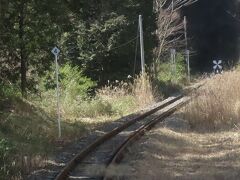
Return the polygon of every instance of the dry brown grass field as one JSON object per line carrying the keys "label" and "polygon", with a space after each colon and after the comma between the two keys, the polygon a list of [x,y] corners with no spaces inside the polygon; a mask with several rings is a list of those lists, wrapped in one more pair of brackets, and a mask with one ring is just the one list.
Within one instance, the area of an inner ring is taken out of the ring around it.
{"label": "dry brown grass field", "polygon": [[240,118],[240,71],[232,71],[230,72],[226,72],[222,74],[210,77],[204,80],[204,86],[197,91],[194,95],[193,101],[185,108],[184,113],[184,118],[188,120],[192,128],[205,131],[222,130],[230,129],[234,127],[237,128],[240,122],[239,118]]}
{"label": "dry brown grass field", "polygon": [[[179,180],[231,180],[240,179],[240,135],[239,131],[240,117],[240,72],[236,71],[231,71],[204,79],[204,85],[192,94],[193,99],[189,104],[174,115],[171,119],[175,118],[175,122],[171,120],[167,119],[165,123],[158,124],[156,128],[145,136],[137,143],[131,147],[124,160],[121,166],[114,168],[113,174],[116,173],[116,179],[145,180],[145,179],[154,180],[170,180],[174,179]],[[176,123],[178,119],[183,120],[179,123]]]}
{"label": "dry brown grass field", "polygon": [[[173,130],[159,126],[145,137],[137,144],[132,147],[129,154],[125,158],[124,164],[118,169],[116,171],[118,177],[126,177],[122,179],[137,180],[181,180],[234,180],[240,178],[240,132],[228,132],[208,133],[200,134],[196,132],[177,132]],[[124,167],[130,167],[130,171],[123,171]]]}

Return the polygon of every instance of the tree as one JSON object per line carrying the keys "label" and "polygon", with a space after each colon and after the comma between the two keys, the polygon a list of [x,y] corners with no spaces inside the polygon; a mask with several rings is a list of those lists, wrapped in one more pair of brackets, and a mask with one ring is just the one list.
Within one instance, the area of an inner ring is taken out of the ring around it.
{"label": "tree", "polygon": [[95,3],[88,1],[82,1],[82,3],[78,3],[73,0],[66,2],[67,6],[71,12],[73,12],[72,24],[73,30],[67,33],[62,42],[63,42],[64,51],[68,52],[68,59],[78,66],[81,66],[86,74],[99,82],[99,84],[105,83],[109,79],[123,79],[133,72],[134,60],[135,42],[137,38],[138,18],[139,13],[143,15],[145,24],[144,28],[145,42],[146,57],[148,63],[152,62],[152,51],[154,47],[154,37],[153,35],[155,24],[154,20],[155,16],[152,10],[153,5],[153,1],[135,0],[118,0],[114,1],[108,0],[95,1]]}
{"label": "tree", "polygon": [[158,41],[158,45],[156,49],[155,50],[155,59],[153,64],[154,68],[153,70],[155,75],[157,74],[158,70],[157,71],[157,66],[160,60],[168,51],[170,47],[179,47],[183,46],[183,39],[182,37],[184,32],[183,29],[184,27],[182,19],[180,9],[181,11],[182,7],[187,6],[197,1],[195,0],[155,0],[154,9],[157,15],[157,22],[156,20],[157,26],[156,34]]}
{"label": "tree", "polygon": [[[62,28],[59,28],[59,24],[62,23],[65,25],[64,7],[62,6],[60,1],[50,2],[45,1],[23,0],[9,0],[6,4],[1,16],[3,17],[1,22],[4,26],[2,33],[3,37],[0,42],[3,47],[1,50],[1,61],[4,63],[0,70],[4,70],[2,76],[8,77],[11,82],[18,83],[20,78],[20,84],[22,95],[26,97],[27,88],[33,87],[36,75],[40,74],[48,68],[50,63],[49,59],[50,51],[59,38]],[[59,8],[52,8],[56,6]]]}

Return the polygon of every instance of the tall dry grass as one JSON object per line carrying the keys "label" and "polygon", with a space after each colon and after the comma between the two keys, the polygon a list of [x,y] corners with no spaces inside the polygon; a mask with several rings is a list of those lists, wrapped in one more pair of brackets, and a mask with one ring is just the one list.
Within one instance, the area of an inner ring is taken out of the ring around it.
{"label": "tall dry grass", "polygon": [[150,79],[149,75],[145,74],[143,74],[139,76],[134,80],[132,91],[133,95],[135,98],[137,103],[143,105],[143,106],[148,105],[154,102],[154,94],[155,94],[154,90],[152,86],[152,83]]}
{"label": "tall dry grass", "polygon": [[240,122],[240,71],[232,71],[230,72],[226,72],[220,75],[213,76],[209,78],[205,81],[205,85],[194,94],[195,98],[185,109],[184,115],[186,119],[188,119],[192,128],[203,130],[222,130],[228,128],[237,127]]}
{"label": "tall dry grass", "polygon": [[121,81],[121,82],[116,81],[114,85],[108,85],[102,88],[97,91],[97,97],[106,101],[114,105],[118,105],[122,103],[122,101],[128,101],[128,103],[132,103],[127,105],[127,107],[131,109],[130,105],[134,107],[132,108],[140,108],[148,105],[154,103],[154,90],[152,86],[152,83],[149,76],[147,74],[143,74],[136,77],[133,81],[125,82]]}

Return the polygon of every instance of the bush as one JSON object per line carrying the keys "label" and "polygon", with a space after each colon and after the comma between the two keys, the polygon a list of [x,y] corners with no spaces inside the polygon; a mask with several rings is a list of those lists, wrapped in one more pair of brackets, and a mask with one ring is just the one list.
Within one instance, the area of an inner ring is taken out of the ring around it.
{"label": "bush", "polygon": [[12,157],[14,149],[13,145],[11,145],[8,141],[4,139],[0,139],[0,179],[7,179],[12,176],[14,176],[14,171],[16,174],[15,164]]}
{"label": "bush", "polygon": [[186,84],[187,84],[187,72],[185,60],[184,56],[182,56],[179,52],[176,56],[176,73],[173,71],[174,69],[173,65],[169,62],[161,62],[163,63],[159,64],[157,78],[155,78],[154,83],[157,89],[160,89],[161,92],[166,98],[174,93],[181,91],[182,87]]}
{"label": "bush", "polygon": [[61,87],[62,89],[65,94],[64,95],[69,98],[72,99],[79,98],[77,97],[84,99],[88,97],[88,94],[90,90],[92,90],[93,87],[96,86],[96,83],[91,80],[91,79],[84,76],[79,68],[70,66],[71,65],[67,64],[61,68],[60,71],[61,79],[60,77]]}
{"label": "bush", "polygon": [[114,114],[115,113],[113,108],[111,104],[108,102],[104,101],[100,99],[91,99],[93,100],[83,102],[80,104],[79,105],[79,112],[80,117],[88,117],[92,118],[100,116],[110,116]]}
{"label": "bush", "polygon": [[[73,99],[80,98],[84,98],[88,97],[88,94],[91,89],[97,84],[82,74],[82,72],[78,67],[74,67],[69,64],[67,64],[61,67],[60,66],[59,75],[59,81],[61,92],[62,97],[67,98]],[[51,67],[52,70],[48,72],[45,76],[40,79],[40,91],[44,92],[46,91],[55,89],[56,85],[55,78],[54,67]]]}
{"label": "bush", "polygon": [[8,97],[12,96],[16,97],[21,95],[20,89],[18,88],[14,85],[10,83],[0,83],[0,97]]}
{"label": "bush", "polygon": [[160,82],[170,82],[175,84],[179,84],[187,82],[186,81],[186,75],[187,73],[185,59],[182,55],[178,53],[176,57],[176,73],[174,73],[172,64],[169,62],[165,62],[160,64],[159,67],[159,72],[157,78]]}
{"label": "bush", "polygon": [[[67,64],[60,69],[61,80],[60,82],[61,86],[60,101],[61,113],[65,120],[66,119],[93,118],[105,116],[122,116],[132,112],[139,108],[150,104],[154,102],[152,84],[150,80],[149,76],[145,75],[137,77],[132,84],[129,80],[126,82],[120,82],[116,80],[111,86],[110,82],[107,86],[97,90],[94,98],[89,93],[96,84],[88,78],[84,77],[78,68],[72,67]],[[44,109],[53,114],[56,114],[56,93],[54,87],[54,74],[49,72],[41,81],[41,99],[38,101]]]}
{"label": "bush", "polygon": [[[60,93],[60,97],[62,113],[64,116],[67,112],[67,114],[71,114],[76,110],[72,109],[80,103],[78,102],[81,102],[88,99],[89,95],[96,83],[91,80],[91,79],[84,76],[79,68],[66,64],[60,68],[59,79]],[[53,68],[52,66],[52,70],[48,72],[45,76],[40,79],[39,94],[40,98],[36,101],[45,109],[49,112],[51,113],[55,113],[56,99],[56,93],[55,86],[56,88],[55,77],[55,76]]]}

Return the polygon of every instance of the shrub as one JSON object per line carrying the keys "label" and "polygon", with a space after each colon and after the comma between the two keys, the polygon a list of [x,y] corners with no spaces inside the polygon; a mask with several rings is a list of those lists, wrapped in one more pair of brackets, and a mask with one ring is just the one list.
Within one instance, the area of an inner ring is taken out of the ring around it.
{"label": "shrub", "polygon": [[[84,76],[79,68],[66,64],[60,68],[60,72],[59,76],[60,82],[59,81],[60,87],[60,95],[61,107],[63,115],[67,114],[71,114],[75,111],[73,106],[77,106],[81,101],[88,99],[90,91],[92,91],[92,88],[97,84],[90,79],[85,76]],[[40,79],[40,84],[39,91],[40,99],[37,101],[45,110],[47,106],[47,111],[51,113],[55,113],[56,100],[55,81],[55,77],[53,70],[48,72],[45,76]]]}
{"label": "shrub", "polygon": [[179,52],[176,56],[176,72],[174,72],[174,68],[172,64],[169,62],[167,62],[165,61],[160,64],[159,63],[157,78],[154,79],[154,83],[157,89],[160,89],[161,92],[166,98],[174,93],[181,91],[182,87],[186,84],[187,84],[187,78],[186,76],[187,72],[185,60],[184,56],[182,56]]}
{"label": "shrub", "polygon": [[10,83],[0,83],[0,97],[8,97],[12,96],[16,97],[21,95],[20,89],[18,88],[14,85]]}
{"label": "shrub", "polygon": [[114,114],[114,111],[112,106],[109,102],[101,100],[102,99],[93,99],[89,101],[85,101],[80,104],[79,105],[79,113],[80,117],[88,117],[92,118],[102,116],[110,116]]}
{"label": "shrub", "polygon": [[[82,71],[77,67],[74,67],[69,64],[63,65],[65,66],[60,67],[59,74],[59,81],[61,91],[61,95],[66,99],[66,98],[75,99],[79,97],[81,98],[85,98],[87,97],[89,92],[96,84],[95,82],[83,75]],[[52,67],[52,70],[48,72],[45,76],[40,79],[40,91],[45,92],[45,91],[55,89],[56,86],[55,79],[54,67]]]}
{"label": "shrub", "polygon": [[7,179],[7,177],[15,176],[13,175],[16,173],[15,164],[12,157],[14,149],[13,145],[9,143],[6,139],[0,139],[0,179]]}
{"label": "shrub", "polygon": [[[89,118],[93,118],[105,116],[122,116],[137,110],[140,107],[142,107],[152,103],[154,101],[153,94],[152,84],[148,75],[138,76],[132,84],[129,80],[125,82],[118,82],[117,80],[113,83],[105,86],[97,90],[94,98],[89,94],[90,90],[96,85],[90,79],[83,76],[82,75],[77,68],[72,67],[67,64],[61,68],[61,89],[60,100],[61,112],[64,119],[68,119]],[[51,113],[56,114],[56,99],[55,90],[53,89],[54,79],[53,73],[50,73],[42,79],[41,89],[43,89],[41,95],[41,100],[37,102],[40,103],[42,107]]]}
{"label": "shrub", "polygon": [[160,64],[159,67],[159,71],[157,79],[162,82],[171,82],[175,84],[184,83],[186,82],[186,73],[187,75],[186,65],[185,61],[184,56],[178,53],[176,56],[176,73],[174,73],[173,69],[173,65],[169,62],[165,62]]}

